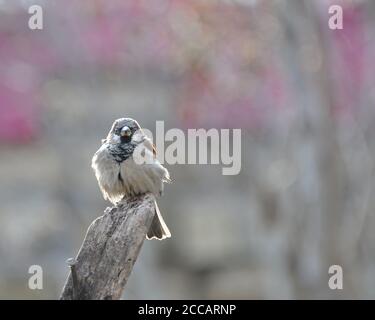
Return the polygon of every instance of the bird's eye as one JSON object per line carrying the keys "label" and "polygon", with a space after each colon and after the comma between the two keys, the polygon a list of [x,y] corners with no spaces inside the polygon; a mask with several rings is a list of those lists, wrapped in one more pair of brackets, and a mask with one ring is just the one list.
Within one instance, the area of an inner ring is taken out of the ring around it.
{"label": "bird's eye", "polygon": [[130,137],[132,133],[130,128],[126,126],[125,126],[121,129],[120,134],[123,137]]}

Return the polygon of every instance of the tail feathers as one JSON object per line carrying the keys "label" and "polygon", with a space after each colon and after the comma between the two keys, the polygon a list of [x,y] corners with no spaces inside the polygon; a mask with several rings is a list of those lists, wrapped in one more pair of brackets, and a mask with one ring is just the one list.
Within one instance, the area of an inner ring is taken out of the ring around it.
{"label": "tail feathers", "polygon": [[171,237],[171,234],[161,214],[156,202],[155,203],[155,213],[149,230],[146,237],[148,240],[155,239],[162,240]]}

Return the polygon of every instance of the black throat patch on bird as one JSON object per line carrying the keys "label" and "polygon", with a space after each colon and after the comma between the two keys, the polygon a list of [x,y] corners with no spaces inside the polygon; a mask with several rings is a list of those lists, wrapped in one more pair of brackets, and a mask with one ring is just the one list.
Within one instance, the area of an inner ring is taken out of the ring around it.
{"label": "black throat patch on bird", "polygon": [[127,159],[132,155],[134,150],[136,146],[136,144],[129,142],[131,143],[122,143],[114,145],[109,145],[109,151],[112,156],[117,163],[121,163]]}
{"label": "black throat patch on bird", "polygon": [[121,144],[126,144],[130,143],[131,139],[131,136],[121,136],[120,138]]}

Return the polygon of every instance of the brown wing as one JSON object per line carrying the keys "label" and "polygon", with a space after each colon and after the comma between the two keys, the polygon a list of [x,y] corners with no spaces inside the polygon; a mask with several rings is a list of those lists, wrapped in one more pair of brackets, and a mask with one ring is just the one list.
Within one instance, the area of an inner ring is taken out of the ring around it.
{"label": "brown wing", "polygon": [[154,157],[156,157],[156,148],[154,144],[149,140],[147,138],[147,142],[149,143],[146,144],[147,146],[150,150],[152,149]]}
{"label": "brown wing", "polygon": [[153,151],[153,154],[156,158],[156,148],[154,144],[152,142],[144,133],[142,129],[140,129],[145,137],[144,139],[144,143],[148,149]]}

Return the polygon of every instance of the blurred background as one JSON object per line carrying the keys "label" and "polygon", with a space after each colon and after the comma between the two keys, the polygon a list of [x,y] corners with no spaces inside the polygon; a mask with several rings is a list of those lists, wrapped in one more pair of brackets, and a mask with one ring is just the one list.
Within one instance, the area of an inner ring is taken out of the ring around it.
{"label": "blurred background", "polygon": [[[143,127],[155,130],[155,120],[165,120],[165,128],[242,128],[242,170],[238,176],[223,176],[218,165],[166,165],[173,179],[159,205],[174,237],[166,241],[146,241],[124,292],[124,299],[230,299],[375,298],[375,196],[374,191],[375,121],[375,1],[247,0],[186,1],[178,0],[126,0],[42,1],[0,0],[0,299],[57,299],[69,272],[64,260],[76,255],[89,225],[110,204],[103,200],[90,165],[91,158],[116,117],[135,117]],[[330,4],[341,4],[344,10],[344,30],[331,30],[328,26]],[[344,290],[332,290],[328,288],[329,266],[336,264],[343,267]],[[44,30],[30,30],[28,8],[35,3],[43,7]],[[43,290],[30,290],[28,268],[35,264],[43,266]]]}

